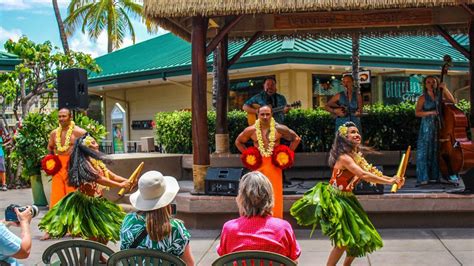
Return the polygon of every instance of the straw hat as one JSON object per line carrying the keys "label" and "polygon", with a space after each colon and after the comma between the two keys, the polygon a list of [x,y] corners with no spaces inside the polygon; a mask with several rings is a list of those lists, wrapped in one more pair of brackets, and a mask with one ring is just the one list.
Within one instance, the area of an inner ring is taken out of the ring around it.
{"label": "straw hat", "polygon": [[144,174],[140,177],[138,184],[138,190],[130,196],[130,201],[132,205],[137,209],[143,211],[148,211],[158,209],[166,206],[171,203],[174,199],[179,190],[179,186],[177,181],[174,177],[170,176],[163,176],[160,172],[156,171],[149,171]]}

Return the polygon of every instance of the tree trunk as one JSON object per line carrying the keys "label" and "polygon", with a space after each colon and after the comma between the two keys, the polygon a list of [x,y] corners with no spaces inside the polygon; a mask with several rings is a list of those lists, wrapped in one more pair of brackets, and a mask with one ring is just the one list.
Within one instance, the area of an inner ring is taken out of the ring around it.
{"label": "tree trunk", "polygon": [[63,48],[65,54],[69,54],[69,47],[67,37],[64,29],[64,25],[62,20],[61,17],[60,11],[58,5],[57,0],[52,0],[54,10],[56,19],[58,25],[60,37]]}

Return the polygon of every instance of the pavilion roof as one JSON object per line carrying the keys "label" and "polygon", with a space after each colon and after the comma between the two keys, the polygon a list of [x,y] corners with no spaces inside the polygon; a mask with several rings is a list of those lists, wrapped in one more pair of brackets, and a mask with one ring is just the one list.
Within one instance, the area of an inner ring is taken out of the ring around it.
{"label": "pavilion roof", "polygon": [[438,34],[432,25],[443,25],[449,33],[466,33],[470,14],[463,9],[462,5],[466,6],[474,4],[474,0],[343,0],[195,0],[144,0],[144,12],[147,17],[153,20],[163,28],[170,31],[184,39],[189,41],[192,29],[192,16],[204,16],[210,18],[207,37],[212,38],[225,23],[225,20],[236,16],[245,16],[229,34],[229,38],[249,38],[257,31],[263,31],[263,36],[277,38],[289,36],[298,37],[341,37],[350,35],[356,31],[366,36],[381,35],[427,35]]}

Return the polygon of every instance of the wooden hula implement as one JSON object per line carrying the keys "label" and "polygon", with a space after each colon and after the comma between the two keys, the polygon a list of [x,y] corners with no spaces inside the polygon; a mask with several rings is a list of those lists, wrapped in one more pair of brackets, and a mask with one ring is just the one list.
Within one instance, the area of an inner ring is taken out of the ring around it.
{"label": "wooden hula implement", "polygon": [[[139,165],[131,175],[128,180],[130,181],[130,186],[128,190],[131,191],[135,186],[138,180],[138,176],[139,176],[143,168],[144,164],[144,162],[141,162]],[[123,196],[125,193],[125,188],[122,188],[118,193],[119,196]]]}

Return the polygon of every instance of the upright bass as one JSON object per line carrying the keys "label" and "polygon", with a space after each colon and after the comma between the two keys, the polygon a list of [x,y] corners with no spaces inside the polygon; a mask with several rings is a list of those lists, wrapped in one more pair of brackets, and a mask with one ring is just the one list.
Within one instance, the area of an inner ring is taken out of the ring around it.
{"label": "upright bass", "polygon": [[[452,103],[443,100],[443,91],[440,91],[437,103],[437,110],[440,118],[439,135],[439,167],[441,172],[444,177],[450,176],[456,174],[463,173],[474,167],[474,144],[468,137],[467,133],[470,129],[468,119],[464,113]],[[444,64],[441,73],[441,82],[443,82],[444,77],[452,63],[450,55],[444,55]]]}

